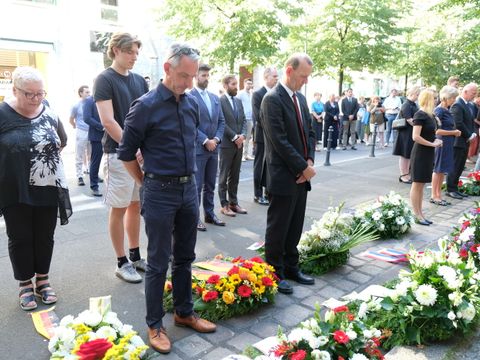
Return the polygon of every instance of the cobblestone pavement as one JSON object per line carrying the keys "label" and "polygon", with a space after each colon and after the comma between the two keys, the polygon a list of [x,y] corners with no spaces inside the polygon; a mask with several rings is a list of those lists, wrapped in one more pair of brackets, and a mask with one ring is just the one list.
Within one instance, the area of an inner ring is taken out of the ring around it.
{"label": "cobblestone pavement", "polygon": [[[211,334],[197,334],[188,329],[174,327],[171,313],[165,316],[164,324],[173,343],[172,353],[165,355],[150,354],[152,358],[169,360],[184,359],[218,360],[232,353],[240,353],[248,346],[266,337],[275,335],[279,326],[287,331],[312,315],[316,305],[331,297],[338,298],[352,291],[360,291],[372,284],[381,284],[393,278],[404,265],[395,265],[362,257],[361,253],[368,249],[379,249],[387,246],[407,250],[411,245],[418,249],[434,244],[438,238],[448,233],[461,214],[473,205],[473,198],[453,201],[453,206],[439,207],[424,201],[427,217],[435,222],[429,227],[414,225],[411,232],[402,239],[372,242],[354,249],[347,264],[327,274],[317,277],[314,286],[295,285],[293,295],[278,294],[275,305],[266,306],[248,315],[218,322],[218,332]],[[51,281],[60,298],[55,310],[60,318],[68,314],[75,315],[88,307],[88,297],[112,294],[112,305],[122,321],[131,325],[146,339],[144,292],[143,284],[127,284],[114,277],[115,260],[107,231],[107,210],[100,200],[89,196],[88,187],[77,188],[72,177],[70,181],[74,213],[69,225],[57,228],[55,249],[51,272]],[[368,157],[369,149],[362,145],[358,151],[332,152],[331,167],[323,167],[324,153],[317,153],[317,174],[308,200],[305,228],[309,228],[313,219],[319,218],[329,206],[334,206],[344,201],[346,208],[355,208],[393,190],[408,198],[409,186],[398,182],[398,159],[390,155],[389,149],[378,150],[375,158]],[[207,226],[207,231],[198,235],[196,252],[198,261],[210,258],[219,253],[230,256],[254,257],[254,252],[246,249],[251,243],[264,239],[266,208],[253,203],[251,172],[252,162],[243,162],[239,194],[240,204],[249,210],[248,215],[226,218],[227,226],[223,228]],[[4,285],[0,297],[1,302],[0,319],[3,329],[0,337],[1,359],[48,359],[47,341],[36,334],[29,315],[18,308],[17,285],[13,278],[8,255],[3,220],[0,220],[0,280]],[[67,153],[65,158],[68,163],[67,173],[73,174],[73,158]],[[146,237],[142,228],[142,252],[145,256]],[[428,200],[430,191],[426,188],[424,197]],[[478,345],[471,347],[478,353]]]}

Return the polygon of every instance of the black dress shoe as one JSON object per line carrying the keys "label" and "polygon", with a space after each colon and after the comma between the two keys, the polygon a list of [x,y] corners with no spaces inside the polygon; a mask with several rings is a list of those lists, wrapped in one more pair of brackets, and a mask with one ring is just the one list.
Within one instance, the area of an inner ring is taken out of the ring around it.
{"label": "black dress shoe", "polygon": [[308,285],[313,285],[315,281],[314,278],[302,273],[303,272],[299,271],[295,273],[287,273],[286,276],[287,279],[293,280],[299,283],[299,284]]}
{"label": "black dress shoe", "polygon": [[446,195],[452,198],[457,199],[463,199],[463,195],[462,197],[459,193],[455,192],[447,192]]}
{"label": "black dress shoe", "polygon": [[261,196],[259,197],[254,197],[254,202],[255,202],[261,205],[269,205],[269,202],[265,197]]}
{"label": "black dress shoe", "polygon": [[278,282],[278,286],[277,288],[280,293],[287,294],[291,294],[293,293],[293,289],[291,285],[285,280],[281,280]]}
{"label": "black dress shoe", "polygon": [[219,226],[225,226],[225,222],[224,222],[218,218],[218,217],[214,215],[213,217],[207,216],[205,216],[205,222],[208,223],[213,224]]}

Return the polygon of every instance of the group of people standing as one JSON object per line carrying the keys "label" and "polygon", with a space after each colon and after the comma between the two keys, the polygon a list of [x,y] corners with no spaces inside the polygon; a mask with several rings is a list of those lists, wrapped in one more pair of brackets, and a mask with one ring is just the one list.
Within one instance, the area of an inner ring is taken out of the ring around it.
{"label": "group of people standing", "polygon": [[[294,54],[285,62],[284,77],[279,83],[276,68],[267,68],[264,74],[265,86],[250,95],[251,115],[237,96],[237,79],[232,74],[223,78],[224,95],[220,98],[207,90],[210,67],[200,63],[200,52],[187,44],[171,44],[163,65],[164,77],[155,89],[149,91],[145,79],[132,71],[142,44],[138,38],[128,33],[115,33],[110,40],[107,53],[113,64],[96,77],[92,97],[88,87],[80,87],[81,105],[72,110],[71,123],[76,128],[77,152],[76,166],[78,185],[82,186],[86,139],[91,141],[92,154],[88,172],[98,174],[95,152],[99,146],[105,162],[105,202],[109,207],[109,233],[117,259],[116,276],[127,282],[137,283],[143,280],[138,271],[145,272],[146,321],[150,345],[159,352],[168,353],[172,348],[163,324],[164,312],[162,298],[168,268],[171,267],[176,325],[190,327],[199,332],[214,332],[216,325],[201,318],[193,311],[191,287],[191,265],[194,260],[197,232],[201,227],[199,204],[203,202],[205,222],[220,226],[226,225],[213,212],[213,194],[218,162],[220,169],[218,193],[223,214],[229,216],[248,213],[238,204],[237,191],[241,161],[250,159],[243,148],[249,129],[249,116],[255,125],[254,201],[268,206],[266,238],[266,261],[274,266],[279,280],[279,291],[289,294],[294,291],[287,279],[311,285],[315,280],[299,271],[297,246],[303,227],[307,194],[311,188],[310,181],[314,176],[315,138],[305,97],[299,91],[307,82],[314,66],[307,54]],[[48,280],[57,215],[65,225],[72,213],[60,152],[66,145],[66,134],[58,117],[46,103],[43,78],[36,69],[18,67],[13,74],[13,99],[0,104],[0,167],[10,170],[0,174],[0,210],[5,219],[9,245],[9,253],[15,277],[20,283],[19,301],[22,309],[31,310],[37,307],[36,296],[45,304],[54,304],[58,298]],[[142,258],[139,245],[141,213],[144,219],[148,243],[147,258]],[[92,128],[104,133],[102,141],[89,135]],[[128,254],[125,249],[125,237],[128,241]]]}

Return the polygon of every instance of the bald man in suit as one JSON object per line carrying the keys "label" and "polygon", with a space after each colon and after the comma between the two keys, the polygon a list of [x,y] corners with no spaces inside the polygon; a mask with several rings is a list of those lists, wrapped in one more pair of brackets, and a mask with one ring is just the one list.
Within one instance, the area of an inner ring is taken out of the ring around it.
{"label": "bald man in suit", "polygon": [[267,215],[267,225],[265,239],[265,249],[266,261],[275,268],[276,274],[280,279],[278,286],[279,291],[286,294],[291,294],[293,289],[286,279],[291,279],[301,284],[308,285],[314,284],[314,279],[302,273],[299,268],[299,256],[297,247],[303,228],[306,207],[307,193],[311,188],[310,181],[316,174],[313,166],[315,153],[315,134],[311,126],[309,109],[305,98],[299,91],[303,85],[307,83],[313,67],[313,62],[307,54],[294,54],[286,62],[283,80],[264,96],[261,106],[261,115],[263,128],[265,136],[266,184],[270,203]]}

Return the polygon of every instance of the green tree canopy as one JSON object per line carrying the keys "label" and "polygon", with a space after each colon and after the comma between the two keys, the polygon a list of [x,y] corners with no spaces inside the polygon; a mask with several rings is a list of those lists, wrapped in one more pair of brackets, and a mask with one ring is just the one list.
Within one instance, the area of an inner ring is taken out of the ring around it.
{"label": "green tree canopy", "polygon": [[396,5],[393,0],[330,0],[324,5],[318,5],[319,9],[309,11],[310,14],[318,14],[305,19],[304,23],[297,26],[293,29],[291,39],[293,47],[302,49],[302,41],[306,45],[307,51],[313,58],[316,72],[328,71],[334,68],[338,76],[339,94],[342,90],[345,72],[351,70],[378,70],[395,50],[394,41],[394,36],[400,33],[401,29],[397,25],[397,19],[402,16],[402,7]]}
{"label": "green tree canopy", "polygon": [[196,45],[208,59],[212,63],[227,66],[230,72],[234,72],[235,64],[242,62],[249,64],[252,68],[269,62],[278,54],[281,41],[288,36],[290,19],[298,16],[302,11],[301,7],[284,0],[268,0],[256,3],[240,0],[207,0],[203,1],[191,0],[166,0],[161,10],[162,20],[166,22],[168,32],[178,39],[189,41]]}

